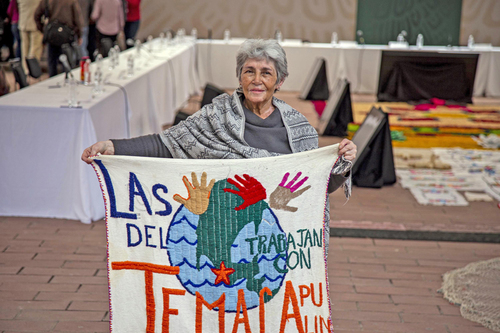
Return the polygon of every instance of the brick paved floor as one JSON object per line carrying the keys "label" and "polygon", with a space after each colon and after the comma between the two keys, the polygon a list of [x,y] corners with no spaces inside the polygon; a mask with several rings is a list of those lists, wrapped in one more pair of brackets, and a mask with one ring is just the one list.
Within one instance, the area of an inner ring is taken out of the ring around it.
{"label": "brick paved floor", "polygon": [[[461,317],[457,306],[451,305],[436,292],[440,287],[442,274],[451,269],[462,267],[471,262],[500,256],[500,244],[463,243],[345,238],[332,238],[330,243],[329,272],[334,324],[337,332],[407,332],[480,333],[488,330]],[[107,291],[105,223],[101,221],[88,225],[69,220],[30,218],[0,217],[0,333],[29,332],[108,332],[108,306]]]}

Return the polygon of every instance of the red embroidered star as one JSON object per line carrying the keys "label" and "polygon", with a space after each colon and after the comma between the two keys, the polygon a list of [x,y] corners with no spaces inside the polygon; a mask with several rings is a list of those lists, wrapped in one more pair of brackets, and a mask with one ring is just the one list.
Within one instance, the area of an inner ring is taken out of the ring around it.
{"label": "red embroidered star", "polygon": [[235,271],[234,269],[225,267],[224,261],[222,261],[220,265],[219,269],[213,268],[210,270],[217,276],[215,280],[215,285],[220,284],[218,283],[222,282],[227,285],[231,284],[230,283],[229,279],[229,275],[233,274]]}

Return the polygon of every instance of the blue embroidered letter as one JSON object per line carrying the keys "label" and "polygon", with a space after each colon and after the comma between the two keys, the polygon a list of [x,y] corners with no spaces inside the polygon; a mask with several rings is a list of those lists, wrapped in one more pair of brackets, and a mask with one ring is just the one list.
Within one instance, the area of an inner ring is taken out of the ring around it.
{"label": "blue embroidered letter", "polygon": [[[127,223],[126,225],[127,229],[127,237],[128,247],[134,247],[138,245],[142,242],[142,235],[140,230],[136,225],[131,223]],[[137,232],[138,236],[138,241],[134,243],[132,243],[131,238],[131,227],[135,228]]]}
{"label": "blue embroidered letter", "polygon": [[[149,215],[152,215],[152,212],[149,203],[143,190],[142,186],[138,180],[136,175],[134,173],[130,172],[129,183],[129,198],[130,200],[129,209],[132,213],[134,210],[134,201],[135,195],[139,195],[141,197]],[[137,187],[137,191],[135,191],[136,186]]]}
{"label": "blue embroidered letter", "polygon": [[108,171],[100,160],[93,160],[100,168],[102,172],[108,192],[109,196],[110,204],[110,213],[111,217],[116,218],[137,219],[137,215],[129,213],[121,212],[117,211],[116,204],[116,199],[113,186]]}
{"label": "blue embroidered letter", "polygon": [[163,190],[164,193],[168,193],[168,191],[167,187],[161,184],[155,184],[152,189],[153,189],[153,194],[156,198],[158,200],[165,205],[165,210],[161,211],[156,211],[155,213],[156,215],[165,216],[169,215],[172,211],[172,207],[170,203],[164,199],[159,196],[158,191],[159,189]]}

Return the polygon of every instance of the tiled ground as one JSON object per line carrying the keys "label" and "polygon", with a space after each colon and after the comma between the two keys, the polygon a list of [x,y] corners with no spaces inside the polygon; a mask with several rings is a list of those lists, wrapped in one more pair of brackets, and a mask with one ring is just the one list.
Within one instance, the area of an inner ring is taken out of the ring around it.
{"label": "tiled ground", "polygon": [[496,202],[470,202],[469,206],[463,207],[435,206],[425,206],[418,204],[409,190],[402,188],[399,183],[379,189],[362,188],[354,187],[352,196],[346,205],[345,199],[339,191],[332,194],[331,199],[332,222],[330,227],[339,228],[356,228],[402,230],[435,231],[469,233],[500,233],[500,210]]}
{"label": "tiled ground", "polygon": [[[442,274],[451,269],[462,267],[471,262],[500,256],[500,244],[461,243],[350,238],[332,238],[330,244],[329,266],[330,286],[334,323],[337,332],[410,332],[477,333],[490,331],[461,317],[457,306],[449,304],[436,292],[440,287]],[[0,217],[0,333],[29,332],[108,332],[108,304],[107,291],[105,223],[101,221],[88,225],[75,221],[52,219]]]}

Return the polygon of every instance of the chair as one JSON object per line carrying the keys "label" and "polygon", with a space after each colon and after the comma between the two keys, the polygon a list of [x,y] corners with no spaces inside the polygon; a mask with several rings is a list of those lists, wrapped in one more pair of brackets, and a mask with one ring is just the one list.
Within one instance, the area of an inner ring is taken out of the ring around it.
{"label": "chair", "polygon": [[10,62],[11,68],[15,78],[16,83],[19,85],[19,89],[21,89],[28,86],[26,75],[22,66],[22,64],[19,58],[16,58]]}
{"label": "chair", "polygon": [[42,73],[42,71],[39,63],[37,58],[26,58],[26,64],[29,72],[28,75],[34,79],[38,79],[41,77]]}

